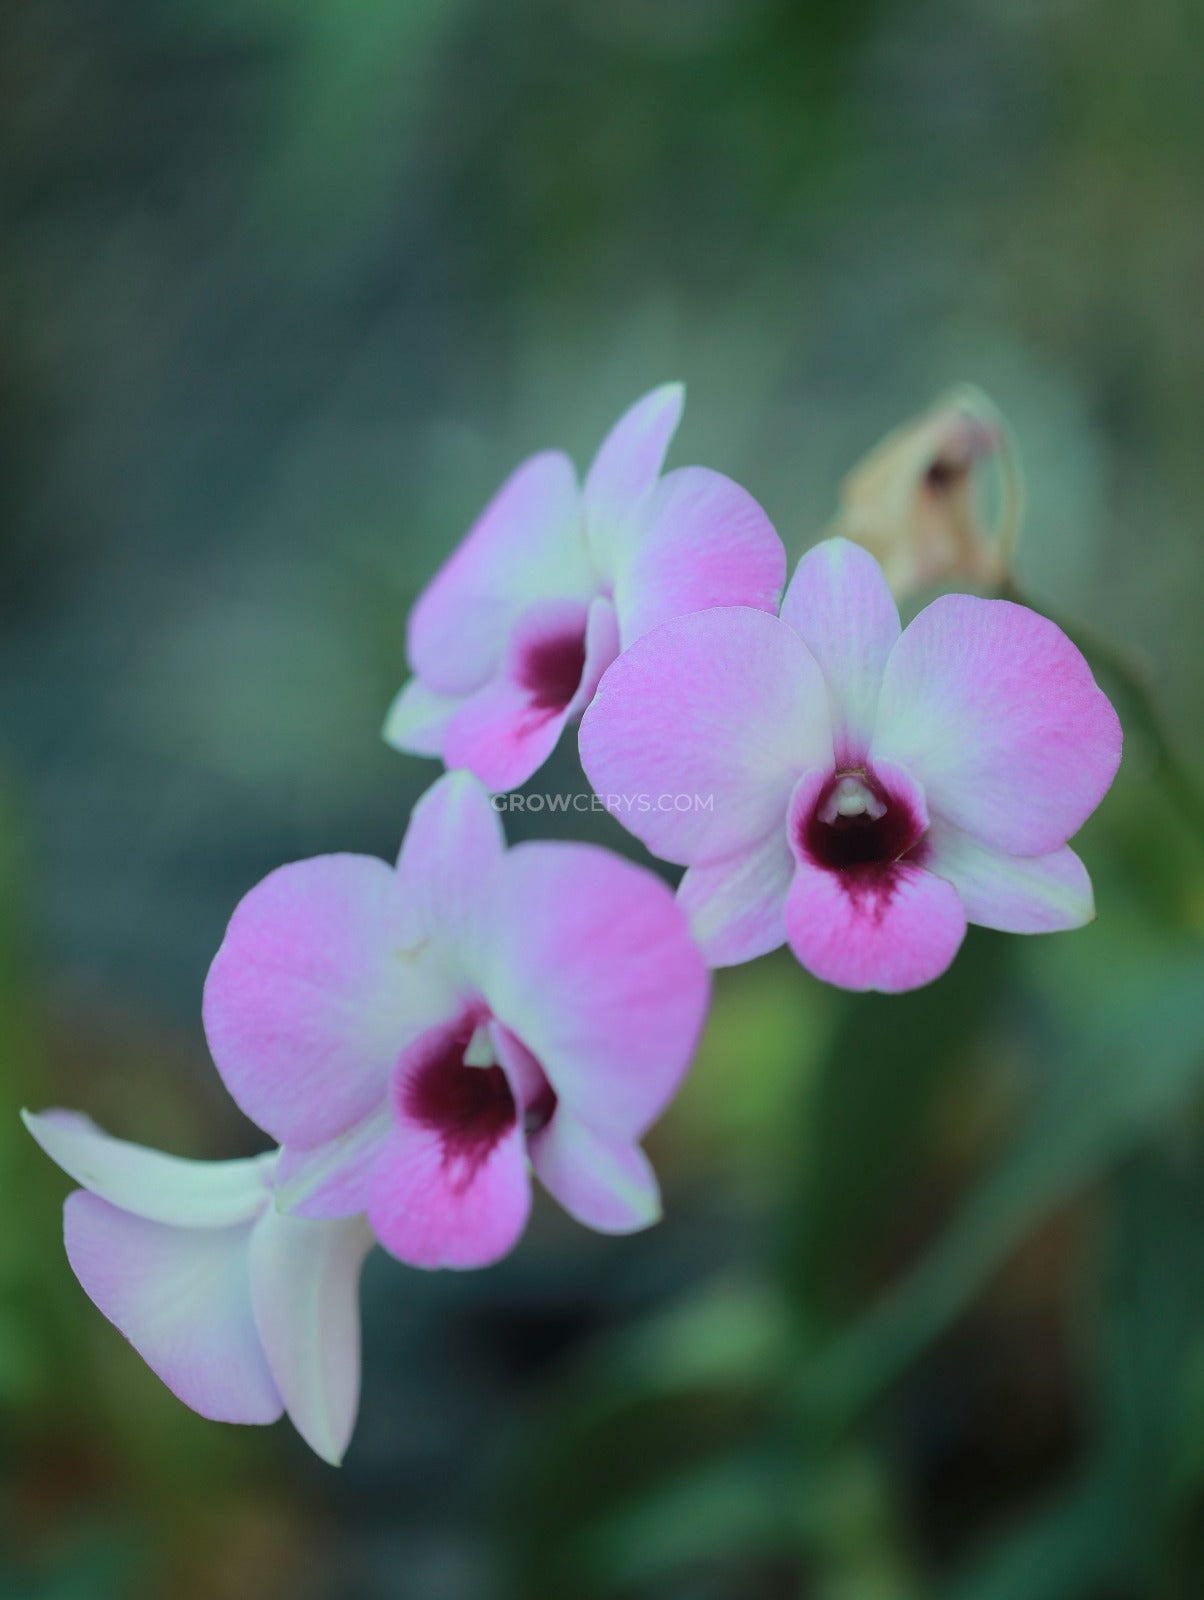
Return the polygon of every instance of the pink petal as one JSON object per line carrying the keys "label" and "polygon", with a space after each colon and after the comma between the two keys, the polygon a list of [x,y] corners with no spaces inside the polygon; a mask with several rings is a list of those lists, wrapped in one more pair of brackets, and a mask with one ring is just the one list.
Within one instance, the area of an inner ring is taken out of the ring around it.
{"label": "pink petal", "polygon": [[1063,845],[1099,803],[1119,766],[1122,739],[1119,721],[1079,651],[1053,623],[1020,605],[965,596],[941,596],[910,624],[892,653],[885,671],[870,759],[890,758],[906,766],[925,788],[931,813],[953,822],[999,850],[1022,855],[1044,854]]}
{"label": "pink petal", "polygon": [[567,705],[557,709],[533,708],[528,690],[506,677],[498,677],[466,700],[451,722],[445,744],[445,758],[450,766],[467,768],[491,790],[501,793],[521,786],[538,771],[552,753],[569,718]]}
{"label": "pink petal", "polygon": [[567,723],[578,716],[592,698],[602,674],[618,654],[618,631],[613,604],[604,597],[596,597],[587,608],[576,602],[548,601],[538,603],[517,623],[502,673],[463,703],[449,724],[443,748],[448,765],[469,769],[491,790],[501,793],[525,783],[549,757]]}
{"label": "pink petal", "polygon": [[489,1033],[495,1058],[504,1071],[517,1105],[525,1112],[538,1111],[554,1101],[554,1096],[544,1072],[536,1059],[521,1041],[506,1027],[494,1020],[489,1025]]}
{"label": "pink petal", "polygon": [[689,867],[678,888],[678,901],[689,918],[692,933],[711,968],[744,963],[778,948],[785,941],[784,908],[795,870],[784,821],[759,845],[715,863]]}
{"label": "pink petal", "polygon": [[586,553],[580,496],[572,463],[563,453],[548,451],[529,458],[508,478],[465,538],[418,598],[408,625],[408,655],[413,670],[431,690],[443,695],[464,695],[481,687],[499,665],[513,621],[532,601],[551,597],[587,600],[597,587]]}
{"label": "pink petal", "polygon": [[[489,934],[480,910],[488,895],[488,886],[504,858],[505,836],[501,820],[480,780],[466,771],[452,771],[439,778],[415,805],[400,849],[396,882],[427,943],[434,946],[442,969],[456,982],[480,964],[479,950]],[[458,999],[438,983],[429,961],[422,965],[427,1026],[459,1009]]]}
{"label": "pink petal", "polygon": [[996,850],[940,818],[934,819],[926,841],[925,868],[950,882],[958,893],[970,922],[1007,932],[1040,933],[1080,927],[1091,921],[1095,914],[1091,881],[1079,857],[1068,847],[1035,857],[1016,857]]}
{"label": "pink petal", "polygon": [[372,1178],[393,1124],[389,1107],[383,1103],[375,1112],[327,1142],[311,1148],[286,1146],[281,1149],[276,1169],[275,1206],[280,1212],[311,1219],[347,1218],[367,1210]]}
{"label": "pink petal", "polygon": [[515,624],[499,674],[462,704],[448,726],[444,753],[450,766],[468,768],[489,788],[501,793],[526,781],[548,758],[577,702],[587,663],[587,606],[576,600],[543,600],[528,608]]}
{"label": "pink petal", "polygon": [[603,1137],[563,1110],[559,1110],[548,1125],[530,1142],[532,1164],[543,1185],[577,1221],[601,1233],[625,1234],[648,1227],[661,1217],[660,1195],[655,1175],[643,1151],[635,1143]]}
{"label": "pink petal", "polygon": [[699,466],[668,473],[655,487],[640,520],[640,531],[627,560],[619,567],[614,587],[624,649],[660,622],[717,606],[744,606],[775,612],[785,577],[785,552],[771,522],[751,495],[730,479]]}
{"label": "pink petal", "polygon": [[950,964],[964,936],[966,920],[956,892],[949,883],[913,865],[898,862],[878,883],[863,882],[800,862],[785,911],[787,937],[799,962],[818,978],[851,990],[897,993],[926,984],[940,975]]}
{"label": "pink petal", "polygon": [[64,1207],[64,1235],[69,1264],[90,1299],[130,1342],[154,1372],[185,1405],[211,1420],[265,1424],[278,1419],[284,1407],[259,1339],[252,1307],[248,1254],[253,1224],[216,1229],[174,1227],[133,1215],[79,1189],[69,1196]]}
{"label": "pink petal", "polygon": [[437,1002],[432,980],[417,973],[416,947],[420,936],[395,872],[384,862],[364,856],[332,855],[292,864],[273,872],[245,897],[235,911],[206,981],[203,1014],[211,1052],[228,1089],[245,1113],[282,1143],[317,1145],[363,1118],[382,1101],[399,1049],[429,1020],[426,1009]]}
{"label": "pink petal", "polygon": [[602,676],[620,653],[619,625],[613,601],[603,596],[598,596],[591,600],[587,623],[585,664],[576,696],[568,709],[570,720],[580,716],[593,699]]}
{"label": "pink petal", "polygon": [[143,1146],[112,1138],[81,1114],[54,1111],[39,1115],[21,1112],[25,1125],[46,1153],[74,1180],[112,1205],[155,1222],[193,1228],[224,1228],[258,1217],[269,1200],[275,1155],[230,1161],[205,1161],[177,1158]]}
{"label": "pink petal", "polygon": [[539,842],[519,845],[508,853],[491,910],[496,939],[483,988],[490,1010],[533,1054],[561,1102],[595,1131],[631,1140],[638,1138],[673,1095],[688,1066],[706,1013],[709,985],[704,963],[670,890],[651,873],[593,846]]}
{"label": "pink petal", "polygon": [[449,1154],[438,1130],[400,1122],[387,1142],[373,1185],[368,1219],[383,1246],[402,1262],[422,1268],[470,1268],[488,1265],[512,1250],[525,1228],[531,1199],[523,1133],[516,1121],[476,1164]]}
{"label": "pink petal", "polygon": [[385,1248],[411,1265],[426,1267],[468,1267],[484,1265],[506,1253],[521,1234],[531,1202],[522,1120],[505,1071],[495,1064],[475,1066],[466,1059],[490,1014],[479,1004],[427,1031],[400,1057],[390,1091],[395,1126],[383,1148],[370,1185],[368,1218]]}
{"label": "pink petal", "polygon": [[598,451],[585,479],[584,500],[589,550],[596,567],[606,580],[612,582],[635,531],[634,513],[659,476],[667,449],[679,424],[684,401],[684,387],[677,382],[659,387],[638,400],[615,424]]}
{"label": "pink petal", "polygon": [[255,1321],[275,1382],[292,1422],[310,1447],[325,1461],[338,1466],[349,1442],[358,1409],[360,1381],[360,1342],[359,1281],[363,1261],[375,1241],[364,1217],[335,1222],[305,1221],[268,1211],[254,1228],[250,1244],[250,1282]]}
{"label": "pink petal", "polygon": [[816,663],[793,630],[763,611],[725,607],[666,622],[636,642],[606,673],[580,728],[581,759],[595,791],[623,824],[661,858],[685,864],[712,861],[749,849],[782,824],[797,775],[806,767],[832,764],[827,690]]}
{"label": "pink petal", "polygon": [[436,694],[416,678],[412,678],[397,694],[386,717],[382,732],[384,741],[397,750],[422,756],[441,757],[448,725],[463,702],[463,696]]}
{"label": "pink petal", "polygon": [[873,732],[884,666],[901,632],[897,609],[877,561],[868,552],[842,538],[831,538],[813,547],[800,561],[783,598],[781,616],[804,640],[823,672],[829,690],[837,766],[863,765]]}

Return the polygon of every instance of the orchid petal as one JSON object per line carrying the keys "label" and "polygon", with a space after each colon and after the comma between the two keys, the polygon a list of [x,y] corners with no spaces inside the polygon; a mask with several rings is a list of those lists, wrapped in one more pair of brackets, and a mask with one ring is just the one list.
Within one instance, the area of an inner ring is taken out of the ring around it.
{"label": "orchid petal", "polygon": [[578,695],[586,657],[587,606],[579,600],[548,599],[537,602],[516,620],[499,673],[461,705],[448,726],[444,753],[449,766],[469,769],[490,789],[501,793],[526,782],[552,753]]}
{"label": "orchid petal", "polygon": [[382,737],[387,744],[400,751],[423,756],[441,757],[449,724],[463,702],[463,696],[437,694],[417,678],[412,678],[400,690],[391,705],[382,728]]}
{"label": "orchid petal", "polygon": [[816,545],[801,558],[782,601],[781,618],[799,634],[819,665],[828,686],[837,767],[863,765],[873,733],[883,672],[888,658],[900,634],[899,614],[881,570],[871,554],[844,539],[833,538]]}
{"label": "orchid petal", "polygon": [[507,677],[496,678],[466,700],[450,723],[445,746],[445,757],[450,766],[470,769],[491,791],[502,793],[523,785],[540,769],[553,751],[569,718],[567,706],[550,711],[532,709],[530,693]]}
{"label": "orchid petal", "polygon": [[386,1142],[373,1181],[368,1217],[377,1238],[398,1259],[414,1267],[467,1269],[487,1265],[506,1255],[521,1236],[529,1214],[531,1197],[523,1134],[517,1121],[483,1154],[462,1159],[449,1149],[440,1130],[402,1119]]}
{"label": "orchid petal", "polygon": [[360,1319],[358,1289],[362,1263],[375,1241],[363,1216],[334,1222],[307,1221],[268,1210],[255,1227],[250,1240],[250,1285],[255,1322],[277,1389],[298,1432],[323,1460],[338,1466],[349,1442],[358,1407],[360,1383]]}
{"label": "orchid petal", "polygon": [[930,982],[946,970],[960,946],[967,922],[955,889],[941,878],[908,863],[895,863],[880,880],[860,879],[800,862],[785,910],[786,935],[799,962],[818,978],[850,990],[898,993]]}
{"label": "orchid petal", "polygon": [[597,1231],[610,1234],[624,1234],[644,1229],[661,1219],[660,1191],[651,1165],[639,1146],[628,1141],[604,1138],[564,1110],[559,1108],[549,1124],[530,1140],[532,1165],[544,1186],[577,1221]]}
{"label": "orchid petal", "polygon": [[1040,856],[1018,857],[996,850],[939,817],[932,822],[926,841],[925,868],[954,885],[970,922],[1011,933],[1043,933],[1080,927],[1091,921],[1095,914],[1091,881],[1081,860],[1068,846]]}
{"label": "orchid petal", "polygon": [[827,690],[821,672],[803,642],[791,628],[765,612],[739,607],[714,609],[666,622],[636,642],[606,673],[580,730],[581,759],[594,789],[623,824],[661,858],[685,864],[713,861],[751,848],[782,822],[797,775],[807,767],[831,766],[832,752]]}
{"label": "orchid petal", "polygon": [[522,1041],[507,1028],[495,1020],[489,1024],[487,1030],[493,1055],[505,1074],[517,1106],[524,1111],[535,1109],[552,1092],[546,1076],[538,1062]]}
{"label": "orchid petal", "polygon": [[730,478],[698,466],[672,471],[655,485],[640,518],[640,532],[615,579],[615,599],[624,649],[660,622],[717,606],[745,606],[773,613],[785,579],[785,552],[771,522],[754,498]]}
{"label": "orchid petal", "polygon": [[563,453],[550,451],[528,458],[504,483],[471,530],[419,596],[408,623],[408,654],[413,670],[431,690],[441,695],[465,695],[483,686],[499,664],[513,621],[531,602],[548,597],[588,599],[596,586],[586,554],[580,496],[573,465]]}
{"label": "orchid petal", "polygon": [[397,882],[430,947],[431,960],[424,963],[426,1027],[458,1009],[448,983],[463,987],[464,974],[475,972],[481,963],[480,949],[490,935],[481,911],[488,898],[490,884],[504,860],[505,836],[501,820],[480,780],[467,771],[446,772],[419,800],[412,811],[397,863]]}
{"label": "orchid petal", "polygon": [[492,905],[493,947],[482,990],[491,1009],[534,1056],[561,1102],[596,1131],[631,1140],[639,1137],[669,1101],[688,1067],[706,1012],[709,985],[704,963],[670,890],[651,873],[595,846],[533,842],[509,850]]}
{"label": "orchid petal", "polygon": [[292,864],[270,874],[237,906],[205,984],[203,1014],[212,1055],[228,1089],[243,1110],[282,1143],[317,1145],[360,1120],[380,1103],[399,1051],[429,1020],[428,1011],[439,1004],[437,985],[417,971],[419,932],[395,873],[386,863],[364,856],[332,855]]}
{"label": "orchid petal", "polygon": [[274,1155],[237,1160],[208,1161],[179,1158],[137,1144],[110,1137],[86,1117],[74,1112],[52,1111],[41,1114],[21,1113],[26,1127],[50,1158],[80,1185],[116,1207],[154,1222],[189,1228],[223,1228],[254,1219],[268,1203]]}
{"label": "orchid petal", "polygon": [[684,387],[677,382],[655,388],[630,407],[612,428],[599,449],[586,476],[583,495],[589,551],[596,567],[605,580],[612,582],[637,531],[636,514],[642,501],[656,482],[673,435],[679,424],[684,402]]}
{"label": "orchid petal", "polygon": [[[503,672],[462,703],[449,723],[443,750],[449,766],[467,768],[491,790],[501,793],[519,786],[535,774],[553,751],[565,726],[579,715],[590,700],[603,673],[618,653],[618,634],[613,603],[599,596],[587,608],[575,601],[542,601],[517,622]],[[532,680],[527,666],[533,654],[548,647],[569,653],[568,671],[560,684],[544,685]]]}
{"label": "orchid petal", "polygon": [[347,1217],[366,1211],[372,1177],[393,1122],[387,1104],[383,1104],[363,1120],[323,1144],[308,1148],[286,1146],[281,1149],[275,1175],[275,1209],[302,1218],[323,1219]]}
{"label": "orchid petal", "polygon": [[907,627],[886,664],[870,758],[891,758],[907,768],[925,788],[930,810],[999,850],[1020,855],[1040,855],[1058,848],[1078,829],[1106,793],[1120,762],[1122,732],[1115,711],[1097,686],[1081,653],[1056,625],[1032,611],[1009,602],[950,595],[935,600]]}
{"label": "orchid petal", "polygon": [[760,844],[715,863],[688,867],[678,889],[678,901],[689,918],[691,930],[711,968],[743,963],[778,948],[785,941],[784,908],[794,874],[794,863],[783,821]]}
{"label": "orchid petal", "polygon": [[259,1424],[274,1422],[283,1412],[283,1403],[262,1348],[253,1313],[248,1255],[253,1224],[220,1228],[176,1227],[131,1214],[86,1191],[77,1190],[68,1197],[64,1209],[64,1236],[69,1263],[89,1298],[129,1341],[155,1373],[186,1406],[212,1420]]}
{"label": "orchid petal", "polygon": [[567,710],[570,720],[581,715],[592,701],[601,678],[620,652],[619,624],[613,601],[604,596],[597,596],[590,603],[587,621],[585,661],[577,693]]}

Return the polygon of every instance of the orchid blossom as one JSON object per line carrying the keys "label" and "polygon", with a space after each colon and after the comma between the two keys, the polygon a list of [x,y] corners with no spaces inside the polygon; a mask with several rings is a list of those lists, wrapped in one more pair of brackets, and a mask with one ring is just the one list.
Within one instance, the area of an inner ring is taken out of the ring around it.
{"label": "orchid blossom", "polygon": [[646,1226],[659,1215],[658,1184],[638,1142],[672,1096],[687,1068],[705,1015],[709,988],[705,966],[671,891],[651,873],[594,846],[534,841],[506,850],[499,817],[477,779],[458,771],[441,778],[415,808],[396,868],[372,857],[334,854],[282,867],[251,891],[236,910],[205,985],[204,1020],[215,1063],[238,1105],[283,1145],[277,1176],[279,1202],[298,1217],[335,1218],[365,1212],[382,1245],[400,1260],[420,1267],[474,1267],[504,1256],[524,1230],[532,1198],[528,1164],[568,1212],[591,1228],[618,1233]]}
{"label": "orchid blossom", "polygon": [[671,383],[649,393],[622,416],[604,441],[580,487],[570,458],[554,450],[532,456],[515,470],[417,600],[408,624],[408,655],[414,676],[398,695],[385,722],[384,738],[399,750],[442,757],[448,768],[468,768],[495,792],[514,788],[529,779],[553,751],[565,726],[582,715],[609,663],[649,629],[672,617],[721,604],[775,610],[785,577],[785,552],[767,517],[750,495],[730,479],[706,468],[686,467],[659,475],[683,407],[683,386]]}
{"label": "orchid blossom", "polygon": [[1025,934],[1078,927],[1094,916],[1091,880],[1067,842],[1102,799],[1120,763],[1121,725],[1077,648],[1048,619],[1012,602],[951,595],[936,599],[904,630],[880,568],[869,553],[841,538],[812,548],[797,567],[777,618],[746,608],[719,608],[667,622],[641,639],[608,670],[581,730],[582,763],[600,794],[677,789],[713,795],[713,806],[688,812],[620,810],[620,817],[659,857],[688,866],[678,894],[712,966],[743,962],[788,941],[799,962],[822,979],[854,990],[906,991],[936,978],[952,961],[969,922]]}
{"label": "orchid blossom", "polygon": [[23,1115],[27,1128],[50,1157],[83,1187],[69,1194],[63,1212],[67,1258],[84,1291],[181,1402],[208,1419],[245,1423],[272,1423],[286,1411],[310,1448],[331,1464],[339,1463],[351,1435],[358,1406],[360,1375],[359,1275],[374,1236],[361,1215],[321,1223],[281,1213],[274,1189],[278,1152],[248,1159],[209,1162],[185,1160],[108,1136],[83,1116],[62,1111]]}

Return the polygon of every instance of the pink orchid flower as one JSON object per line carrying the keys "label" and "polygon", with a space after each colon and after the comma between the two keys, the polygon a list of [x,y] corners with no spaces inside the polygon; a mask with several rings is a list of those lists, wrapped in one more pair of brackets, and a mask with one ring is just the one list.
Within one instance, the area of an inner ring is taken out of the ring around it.
{"label": "pink orchid flower", "polygon": [[300,1434],[321,1458],[337,1466],[350,1438],[358,1406],[360,1374],[359,1275],[374,1238],[362,1216],[320,1223],[279,1213],[273,1191],[277,1152],[250,1159],[211,1162],[186,1160],[109,1137],[85,1117],[69,1112],[22,1113],[26,1126],[48,1155],[83,1187],[69,1195],[64,1206],[64,1235],[69,1264],[87,1295],[180,1401],[209,1420],[268,1424],[287,1412]]}
{"label": "pink orchid flower", "polygon": [[785,552],[759,504],[732,480],[702,467],[687,467],[659,476],[683,407],[683,386],[670,383],[647,394],[620,419],[602,444],[581,488],[570,458],[556,450],[533,455],[508,478],[464,540],[419,596],[408,623],[408,655],[414,676],[393,702],[383,735],[398,750],[442,757],[448,768],[468,768],[495,792],[524,784],[552,753],[563,729],[588,706],[603,672],[621,651],[659,622],[713,605],[743,605],[774,611],[785,579]]}
{"label": "pink orchid flower", "polygon": [[903,632],[891,593],[873,556],[843,539],[830,539],[807,552],[789,585],[779,619],[744,608],[716,609],[668,622],[643,638],[610,668],[582,725],[580,754],[599,793],[674,791],[714,796],[709,810],[618,810],[621,818],[658,856],[688,866],[678,894],[711,965],[740,963],[788,941],[801,964],[821,979],[852,989],[899,992],[930,982],[950,965],[969,922],[1026,934],[1081,926],[1094,916],[1091,883],[1068,841],[1104,796],[1120,763],[1121,725],[1078,650],[1052,622],[1010,602],[951,595],[934,600]]}
{"label": "pink orchid flower", "polygon": [[475,1267],[504,1256],[524,1230],[532,1198],[528,1163],[565,1209],[592,1229],[619,1233],[646,1226],[660,1214],[656,1179],[637,1142],[674,1093],[689,1063],[708,1003],[708,972],[671,891],[652,874],[594,846],[533,841],[506,851],[499,817],[478,780],[460,771],[442,777],[415,807],[396,868],[375,858],[337,854],[285,866],[251,890],[236,910],[207,980],[203,1013],[214,1060],[236,1102],[284,1145],[278,1178],[283,1203],[299,1216],[334,1217],[365,1211],[380,1242],[400,1260],[420,1267]]}

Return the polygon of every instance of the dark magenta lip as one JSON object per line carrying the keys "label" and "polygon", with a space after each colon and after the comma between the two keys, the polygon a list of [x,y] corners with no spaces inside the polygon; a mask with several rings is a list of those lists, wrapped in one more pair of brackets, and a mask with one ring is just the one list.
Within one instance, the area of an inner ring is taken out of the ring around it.
{"label": "dark magenta lip", "polygon": [[519,1112],[508,1080],[501,1066],[478,1067],[466,1065],[463,1058],[481,1018],[470,1012],[448,1027],[435,1030],[421,1041],[398,1089],[398,1108],[406,1119],[439,1135],[444,1166],[455,1165],[463,1168],[468,1183],[498,1143],[515,1125]]}
{"label": "dark magenta lip", "polygon": [[523,651],[517,674],[518,681],[529,694],[532,708],[550,713],[562,711],[572,702],[580,685],[585,666],[586,646],[584,629],[552,635],[529,643]]}
{"label": "dark magenta lip", "polygon": [[[924,836],[924,821],[904,798],[890,791],[870,770],[836,770],[821,789],[808,816],[800,824],[798,843],[804,855],[820,868],[865,878],[886,870],[915,850]],[[823,812],[841,779],[850,775],[858,777],[884,809],[879,818],[866,815],[854,817],[835,816],[831,821],[823,820]]]}
{"label": "dark magenta lip", "polygon": [[[451,1023],[436,1027],[411,1047],[411,1059],[403,1065],[394,1091],[396,1109],[407,1121],[431,1130],[440,1139],[442,1166],[457,1169],[459,1188],[468,1186],[498,1143],[520,1121],[520,1110],[506,1070],[499,1063],[487,1067],[468,1065],[464,1059],[476,1030],[491,1020],[487,1007],[473,1006]],[[521,1108],[523,1133],[532,1135],[547,1125],[557,1109],[557,1096],[545,1079],[532,1100]]]}

